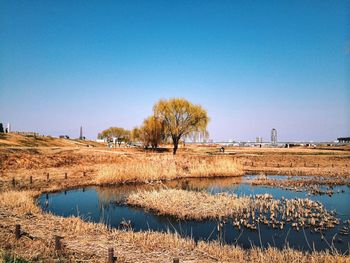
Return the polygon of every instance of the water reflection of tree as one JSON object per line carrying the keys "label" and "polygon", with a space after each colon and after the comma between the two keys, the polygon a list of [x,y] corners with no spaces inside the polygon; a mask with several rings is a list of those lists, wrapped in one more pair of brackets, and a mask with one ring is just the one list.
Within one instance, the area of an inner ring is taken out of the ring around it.
{"label": "water reflection of tree", "polygon": [[96,189],[99,204],[123,203],[124,202],[126,197],[132,193],[139,191],[145,191],[158,189],[164,185],[160,184],[155,184],[153,185],[149,184],[137,185],[134,184],[130,185],[108,186],[97,186]]}
{"label": "water reflection of tree", "polygon": [[242,181],[242,177],[218,177],[216,178],[195,178],[181,179],[167,182],[165,184],[167,187],[180,189],[198,191],[207,190],[213,188],[213,187],[224,188],[232,187],[232,186],[240,184]]}

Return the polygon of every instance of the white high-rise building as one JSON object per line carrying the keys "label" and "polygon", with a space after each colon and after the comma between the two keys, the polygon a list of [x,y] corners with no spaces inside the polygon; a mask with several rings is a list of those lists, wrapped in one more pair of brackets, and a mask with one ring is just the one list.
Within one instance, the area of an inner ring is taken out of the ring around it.
{"label": "white high-rise building", "polygon": [[274,145],[278,144],[277,143],[277,131],[274,127],[271,132],[271,143]]}
{"label": "white high-rise building", "polygon": [[9,133],[11,132],[11,125],[9,122],[7,125],[6,132]]}

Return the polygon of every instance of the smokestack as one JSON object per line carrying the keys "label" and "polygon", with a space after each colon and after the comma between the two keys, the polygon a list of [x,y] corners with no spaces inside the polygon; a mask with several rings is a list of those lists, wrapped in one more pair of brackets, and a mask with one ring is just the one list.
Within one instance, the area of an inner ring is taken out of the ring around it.
{"label": "smokestack", "polygon": [[80,134],[79,139],[82,140],[83,140],[83,134],[82,125],[80,128]]}

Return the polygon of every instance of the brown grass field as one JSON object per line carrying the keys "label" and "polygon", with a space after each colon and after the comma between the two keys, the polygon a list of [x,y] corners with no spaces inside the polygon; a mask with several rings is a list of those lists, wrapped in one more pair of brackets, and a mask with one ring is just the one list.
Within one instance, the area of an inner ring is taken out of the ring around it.
{"label": "brown grass field", "polygon": [[[129,183],[148,183],[161,180],[170,180],[178,178],[222,176],[230,177],[250,173],[328,176],[350,178],[350,147],[295,148],[285,149],[259,148],[227,148],[225,153],[219,153],[218,147],[208,147],[188,146],[179,149],[178,155],[172,156],[170,149],[160,152],[152,152],[134,148],[125,148],[109,149],[94,143],[55,139],[55,143],[37,141],[30,137],[30,144],[23,138],[0,138],[0,250],[3,260],[9,255],[31,261],[52,262],[105,262],[107,257],[107,247],[114,247],[119,262],[171,262],[176,256],[183,262],[350,262],[349,256],[345,256],[323,252],[306,253],[286,248],[282,250],[270,248],[266,250],[258,248],[244,250],[239,247],[202,242],[197,243],[189,239],[184,239],[172,234],[165,233],[112,230],[101,224],[87,223],[78,218],[63,218],[44,213],[35,204],[35,199],[40,193],[87,185],[97,185]],[[54,250],[54,235],[63,236],[63,249],[59,253]],[[20,239],[16,240],[14,234],[14,224],[20,224],[24,233]]]}

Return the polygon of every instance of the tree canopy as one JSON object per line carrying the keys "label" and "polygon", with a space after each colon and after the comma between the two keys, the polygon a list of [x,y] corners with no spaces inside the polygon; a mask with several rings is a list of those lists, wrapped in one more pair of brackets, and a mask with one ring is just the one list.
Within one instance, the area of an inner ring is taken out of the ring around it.
{"label": "tree canopy", "polygon": [[156,149],[164,137],[164,131],[162,123],[154,116],[151,116],[144,120],[143,124],[140,129],[140,137],[145,147],[151,146],[153,148],[151,149]]}
{"label": "tree canopy", "polygon": [[136,127],[132,129],[130,135],[130,139],[135,142],[139,141],[141,140],[141,136],[140,132],[141,134],[140,128]]}
{"label": "tree canopy", "polygon": [[205,131],[209,120],[206,110],[199,105],[195,105],[188,101],[182,98],[172,98],[168,100],[161,99],[154,105],[153,109],[154,113],[154,117],[158,119],[158,121],[162,123],[164,130],[164,134],[171,137],[174,146],[173,151],[175,155],[178,148],[178,144],[181,138],[187,135],[192,132],[197,131]]}
{"label": "tree canopy", "polygon": [[113,137],[117,139],[117,141],[119,144],[120,145],[122,141],[128,141],[130,137],[130,131],[120,127],[111,127],[107,129],[102,131],[99,135],[102,138],[113,138]]}

